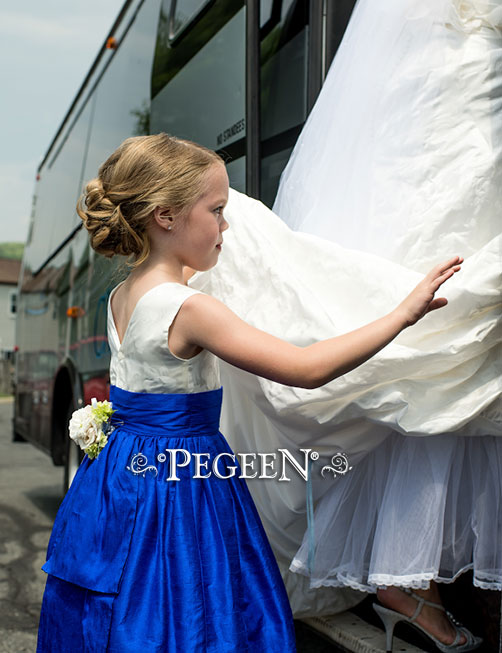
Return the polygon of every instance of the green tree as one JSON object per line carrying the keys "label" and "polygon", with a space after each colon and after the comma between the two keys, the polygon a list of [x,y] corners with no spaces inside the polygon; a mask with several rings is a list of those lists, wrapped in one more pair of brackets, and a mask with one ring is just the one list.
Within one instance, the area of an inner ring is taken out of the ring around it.
{"label": "green tree", "polygon": [[24,248],[24,243],[20,242],[5,242],[0,244],[0,258],[6,258],[19,260],[22,259]]}

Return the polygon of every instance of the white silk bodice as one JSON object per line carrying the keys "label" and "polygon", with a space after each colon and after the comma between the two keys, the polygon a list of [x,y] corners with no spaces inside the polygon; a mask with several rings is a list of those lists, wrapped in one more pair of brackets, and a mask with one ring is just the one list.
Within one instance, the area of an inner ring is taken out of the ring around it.
{"label": "white silk bodice", "polygon": [[108,302],[107,326],[109,344],[111,351],[110,374],[110,383],[120,388],[133,392],[166,393],[193,393],[217,389],[220,385],[218,358],[205,349],[190,359],[182,359],[174,355],[169,349],[168,340],[169,329],[182,304],[187,298],[201,291],[173,282],[166,282],[152,288],[140,298],[132,314],[121,345],[111,309],[111,298],[117,287],[111,293]]}

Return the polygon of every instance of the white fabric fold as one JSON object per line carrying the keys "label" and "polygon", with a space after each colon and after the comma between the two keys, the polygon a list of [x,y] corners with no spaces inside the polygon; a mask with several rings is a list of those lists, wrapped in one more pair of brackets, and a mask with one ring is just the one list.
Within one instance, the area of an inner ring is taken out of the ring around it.
{"label": "white fabric fold", "polygon": [[[501,356],[501,305],[496,261],[500,255],[501,240],[498,236],[467,260],[446,291],[450,304],[404,332],[391,344],[359,368],[315,390],[290,387],[258,377],[223,363],[220,370],[224,389],[222,429],[235,452],[273,452],[284,446],[301,457],[300,448],[311,448],[321,455],[313,475],[313,495],[316,502],[334,487],[334,479],[320,477],[319,469],[337,452],[344,451],[355,466],[394,431],[422,437],[454,431],[456,435],[502,435],[501,415],[497,403],[502,391]],[[230,223],[218,264],[212,271],[194,274],[190,285],[219,298],[247,322],[296,344],[304,346],[345,332],[377,318],[396,306],[423,276],[372,254],[345,249],[324,239],[291,230],[262,203],[232,190],[225,215]],[[344,608],[358,601],[350,592],[330,594],[325,588],[308,591],[306,580],[286,571],[306,531],[306,484],[298,475],[288,483],[255,480],[247,481],[283,571],[295,614],[318,614]]]}
{"label": "white fabric fold", "polygon": [[[392,310],[433,265],[457,253],[466,257],[461,271],[440,292],[450,300],[447,307],[430,314],[361,367],[315,390],[286,387],[222,364],[224,399],[222,425],[234,451],[266,451],[310,447],[322,454],[311,482],[315,501],[316,565],[310,591],[306,577],[286,571],[292,559],[299,571],[307,560],[304,480],[248,482],[282,569],[296,615],[331,613],[358,600],[349,592],[329,592],[332,583],[372,590],[377,582],[423,586],[431,577],[446,580],[473,564],[477,585],[496,587],[502,583],[502,563],[495,554],[502,522],[501,475],[494,461],[499,460],[502,429],[502,242],[502,45],[497,12],[501,3],[447,0],[359,0],[344,38],[319,97],[282,176],[273,213],[259,202],[232,190],[225,214],[230,224],[218,266],[209,272],[198,273],[189,284],[221,299],[241,317],[257,327],[301,346],[354,329]],[[400,485],[408,479],[400,470],[414,464],[429,476],[416,475],[400,505],[417,515],[407,532],[408,541],[420,542],[419,534],[439,520],[451,529],[439,532],[425,560],[404,546],[394,561],[379,554],[400,531],[398,522],[385,534]],[[338,451],[345,451],[354,470],[341,479],[320,478],[319,467]],[[460,470],[470,467],[473,479],[468,495],[457,493]],[[426,511],[427,478],[436,480],[435,511]],[[463,539],[447,538],[458,518],[466,525],[467,515],[472,515]],[[355,542],[360,536],[371,544],[366,549],[344,547],[343,538]],[[391,469],[389,456],[378,454],[392,443],[399,465]],[[336,547],[329,527],[342,530],[342,546]],[[444,443],[439,464],[430,453],[441,439]],[[367,492],[372,500],[363,511],[357,492]],[[390,492],[385,510],[377,500],[378,492]],[[479,497],[489,490],[494,500],[484,504]],[[461,497],[462,509],[455,513],[453,497]],[[436,475],[438,464],[446,466],[444,478]],[[451,565],[447,548],[458,547]],[[473,546],[477,557],[472,563],[468,559]],[[424,492],[423,504],[411,498]],[[371,476],[364,489],[364,468]],[[381,523],[374,516],[382,508]],[[357,510],[357,519],[346,521]]]}

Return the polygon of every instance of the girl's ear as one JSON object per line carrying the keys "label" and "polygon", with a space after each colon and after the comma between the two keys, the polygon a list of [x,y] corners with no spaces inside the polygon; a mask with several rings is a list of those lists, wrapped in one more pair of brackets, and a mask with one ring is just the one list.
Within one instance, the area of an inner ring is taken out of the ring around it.
{"label": "girl's ear", "polygon": [[153,212],[153,218],[158,225],[164,229],[171,230],[174,220],[171,209],[167,207],[156,207]]}

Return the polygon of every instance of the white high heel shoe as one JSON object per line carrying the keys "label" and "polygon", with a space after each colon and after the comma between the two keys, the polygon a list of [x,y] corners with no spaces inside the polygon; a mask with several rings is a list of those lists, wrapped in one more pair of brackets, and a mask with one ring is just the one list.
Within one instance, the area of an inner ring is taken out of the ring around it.
{"label": "white high heel shoe", "polygon": [[[403,621],[419,631],[431,640],[439,650],[444,653],[461,653],[477,649],[483,641],[482,638],[476,637],[467,629],[459,624],[447,610],[440,604],[428,601],[406,588],[401,588],[408,594],[418,602],[415,612],[410,618],[398,612],[374,603],[373,607],[381,619],[385,627],[386,635],[386,649],[387,653],[392,653],[392,646],[394,627],[398,622]],[[436,608],[445,612],[457,632],[454,641],[448,645],[441,642],[419,625],[416,621],[424,605]],[[463,634],[467,640],[462,644],[459,644]]]}

